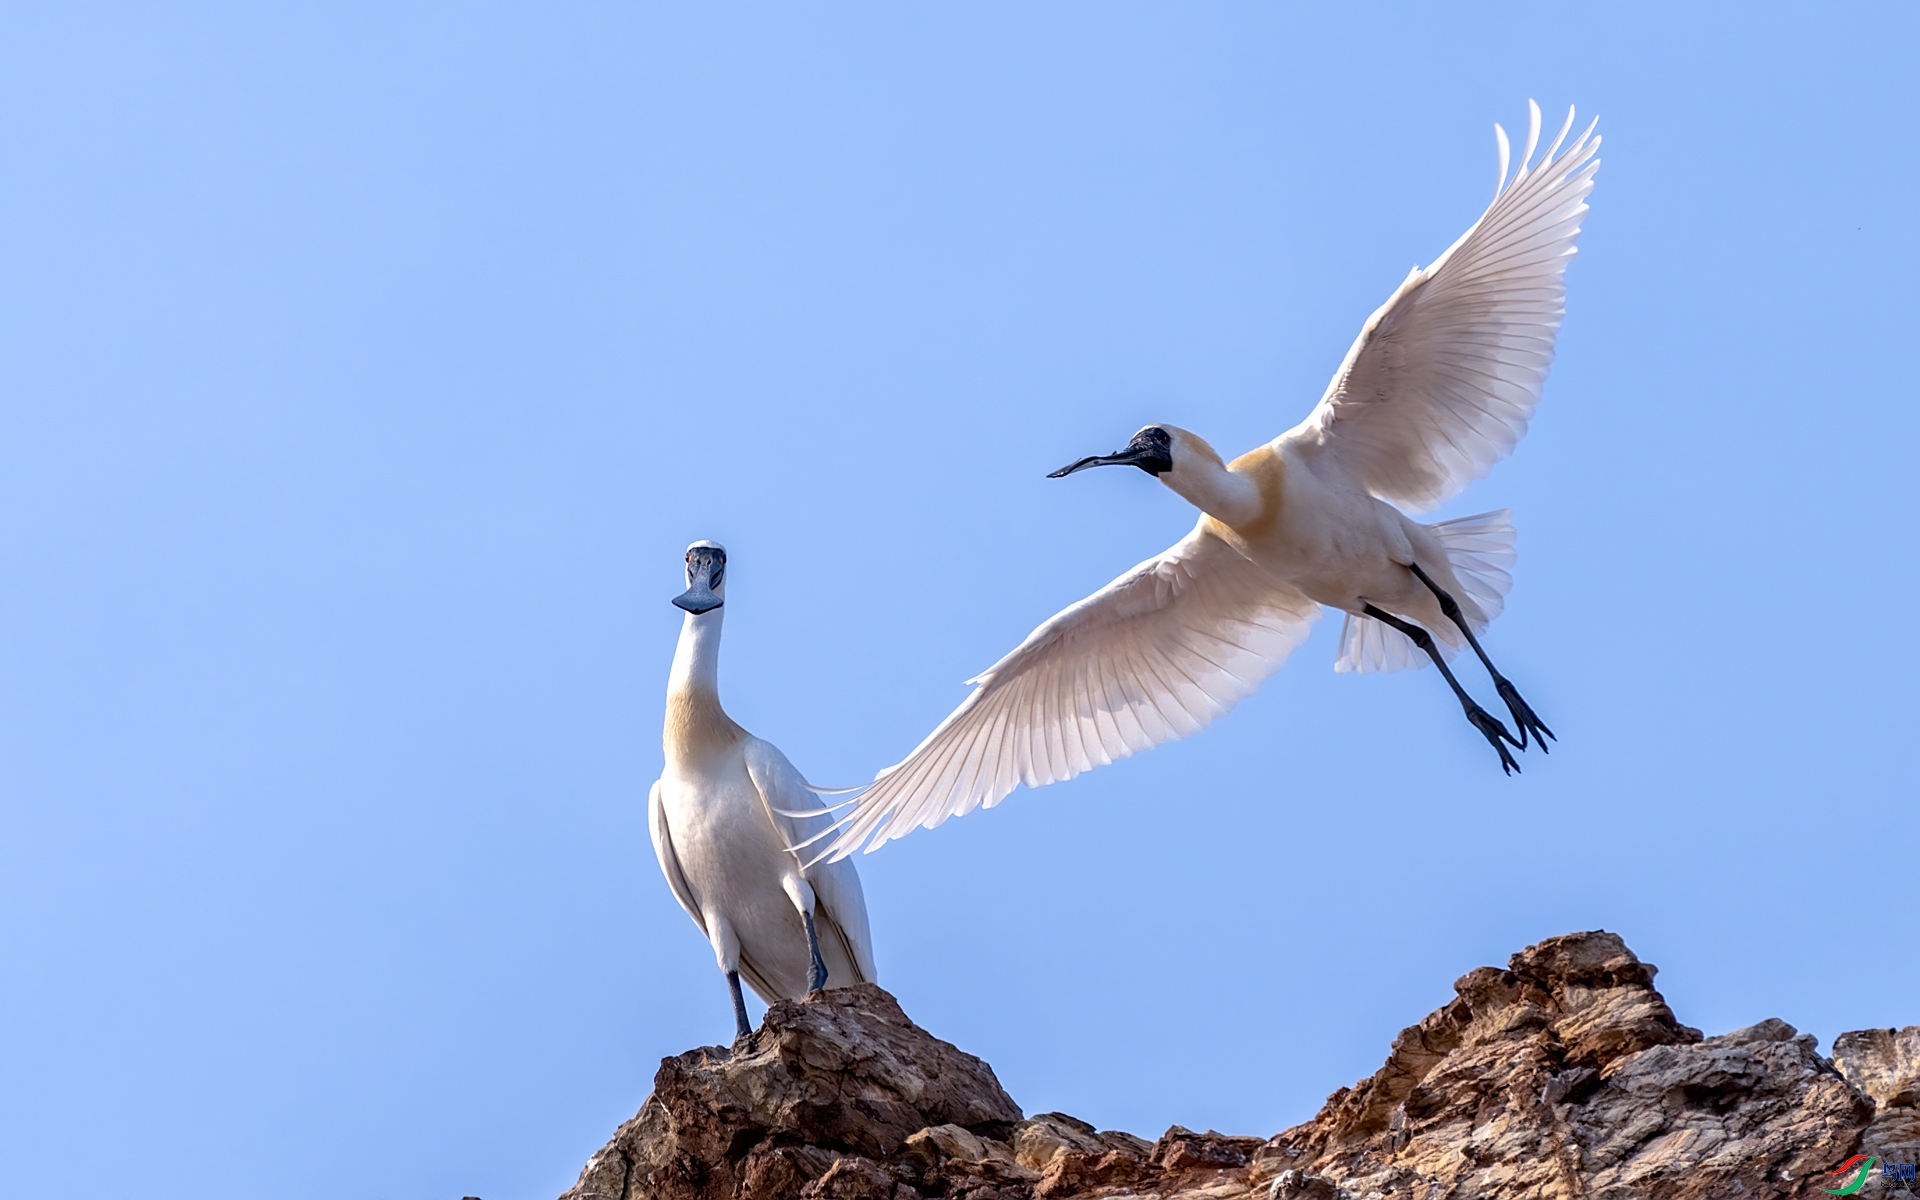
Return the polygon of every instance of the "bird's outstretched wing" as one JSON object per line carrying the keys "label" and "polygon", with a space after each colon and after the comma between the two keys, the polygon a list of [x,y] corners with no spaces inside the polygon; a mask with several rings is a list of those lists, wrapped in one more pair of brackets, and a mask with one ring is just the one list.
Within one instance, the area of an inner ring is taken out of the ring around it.
{"label": "bird's outstretched wing", "polygon": [[1523,435],[1547,375],[1564,307],[1564,270],[1572,255],[1599,159],[1592,125],[1561,153],[1574,116],[1571,109],[1558,137],[1539,162],[1529,165],[1540,133],[1540,111],[1531,101],[1529,135],[1519,170],[1507,181],[1508,142],[1498,125],[1501,185],[1484,215],[1428,269],[1415,269],[1386,303],[1369,318],[1318,405],[1301,425],[1282,437],[1316,439],[1339,458],[1374,495],[1417,512],[1449,499],[1506,455]]}
{"label": "bird's outstretched wing", "polygon": [[931,827],[981,805],[993,806],[1022,783],[1032,787],[1057,782],[1199,730],[1257,688],[1303,639],[1320,609],[1304,595],[1255,566],[1210,530],[1211,518],[1203,517],[1194,530],[1168,551],[1138,566],[1041,625],[1020,646],[973,681],[979,687],[902,762],[884,771],[854,802],[819,857],[839,859],[865,844],[869,851],[920,826]]}

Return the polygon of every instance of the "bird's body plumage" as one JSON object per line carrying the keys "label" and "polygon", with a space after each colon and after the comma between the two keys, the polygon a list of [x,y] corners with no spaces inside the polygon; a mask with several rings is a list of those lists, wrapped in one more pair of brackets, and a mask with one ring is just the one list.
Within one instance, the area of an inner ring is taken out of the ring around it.
{"label": "bird's body plumage", "polygon": [[[1414,561],[1431,562],[1441,585],[1458,594],[1462,591],[1435,531],[1365,491],[1339,456],[1310,441],[1289,434],[1234,461],[1227,470],[1254,478],[1271,511],[1252,524],[1233,526],[1208,514],[1201,519],[1210,531],[1276,578],[1276,586],[1291,587],[1317,604],[1356,614],[1369,602],[1423,623],[1446,625],[1435,597],[1403,568]],[[1458,643],[1458,634],[1446,634],[1449,645]],[[1470,611],[1477,622],[1481,620],[1477,607]]]}
{"label": "bird's body plumage", "polygon": [[717,691],[717,661],[723,611],[686,615],[670,676],[663,740],[665,767],[649,796],[649,829],[662,869],[676,898],[708,937],[723,973],[737,972],[766,1003],[806,994],[811,956],[802,914],[811,910],[828,979],[837,985],[876,980],[866,908],[858,876],[847,862],[804,864],[791,847],[827,824],[818,816],[791,816],[818,803],[803,778],[777,747],[748,733],[724,713]]}
{"label": "bird's body plumage", "polygon": [[1337,670],[1365,672],[1437,662],[1474,723],[1513,766],[1499,736],[1518,747],[1545,730],[1506,679],[1492,672],[1522,734],[1517,740],[1469,699],[1444,662],[1465,644],[1493,671],[1474,637],[1500,612],[1510,580],[1513,528],[1505,511],[1427,525],[1409,517],[1454,496],[1514,447],[1539,399],[1564,305],[1564,277],[1598,164],[1592,126],[1562,152],[1573,116],[1537,164],[1539,110],[1532,106],[1528,142],[1510,182],[1505,133],[1498,130],[1501,184],[1485,214],[1426,270],[1415,269],[1365,324],[1320,401],[1300,424],[1227,464],[1202,438],[1172,426],[1149,426],[1123,453],[1080,460],[1056,476],[1092,465],[1138,465],[1201,510],[1196,526],[1182,541],[1041,625],[1023,644],[972,682],[980,685],[924,742],[856,799],[819,856],[830,861],[1001,799],[1017,786],[1055,782],[1204,727],[1281,666],[1324,605],[1348,614]]}

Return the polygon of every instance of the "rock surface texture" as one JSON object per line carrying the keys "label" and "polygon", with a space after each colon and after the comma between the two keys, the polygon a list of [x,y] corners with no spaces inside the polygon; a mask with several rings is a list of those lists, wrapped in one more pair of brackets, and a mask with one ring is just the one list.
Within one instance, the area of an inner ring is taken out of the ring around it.
{"label": "rock surface texture", "polygon": [[1860,1152],[1881,1156],[1885,1161],[1897,1163],[1920,1163],[1920,1024],[1902,1029],[1870,1030],[1843,1034],[1835,1040],[1833,1061],[1843,1076],[1877,1107],[1873,1120],[1862,1141]]}
{"label": "rock surface texture", "polygon": [[1481,967],[1458,980],[1454,1001],[1396,1037],[1386,1064],[1370,1078],[1333,1094],[1314,1120],[1266,1139],[1171,1128],[1156,1143],[1050,1112],[1026,1120],[985,1063],[920,1030],[878,986],[860,985],[772,1006],[760,1031],[736,1049],[705,1048],[664,1061],[642,1110],[592,1159],[563,1200],[1071,1200],[1100,1197],[1170,1200],[1373,1200],[1520,1200],[1817,1196],[1814,1178],[1859,1152],[1911,1163],[1920,1149],[1920,1026],[1842,1035],[1831,1061],[1817,1054],[1813,1038],[1776,1019],[1710,1039],[1679,1023],[1652,984],[1654,968],[1637,960],[1615,934],[1594,931],[1547,940],[1514,956],[1506,969]]}

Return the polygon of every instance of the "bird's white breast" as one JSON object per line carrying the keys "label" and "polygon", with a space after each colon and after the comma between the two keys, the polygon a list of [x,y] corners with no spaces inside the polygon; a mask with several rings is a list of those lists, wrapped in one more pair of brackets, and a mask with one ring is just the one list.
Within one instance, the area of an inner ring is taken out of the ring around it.
{"label": "bird's white breast", "polygon": [[1282,441],[1235,462],[1235,470],[1251,469],[1274,500],[1267,519],[1257,526],[1233,532],[1235,541],[1248,557],[1319,603],[1353,612],[1362,598],[1384,599],[1383,590],[1398,591],[1403,584],[1393,564],[1409,562],[1411,549],[1398,512],[1371,495],[1330,456]]}
{"label": "bird's white breast", "polygon": [[769,819],[763,802],[749,775],[740,747],[690,763],[669,763],[661,778],[663,807],[686,873],[698,894],[736,896],[761,891],[778,892],[780,876],[792,859]]}

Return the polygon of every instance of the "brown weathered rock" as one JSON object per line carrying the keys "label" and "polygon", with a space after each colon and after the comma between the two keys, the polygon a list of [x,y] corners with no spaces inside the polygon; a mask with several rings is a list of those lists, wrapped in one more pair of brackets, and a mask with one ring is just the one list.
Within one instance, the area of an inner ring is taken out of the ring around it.
{"label": "brown weathered rock", "polygon": [[828,1180],[836,1159],[855,1156],[877,1162],[895,1158],[919,1130],[948,1125],[1005,1139],[1022,1116],[985,1063],[928,1034],[909,1021],[889,994],[865,983],[771,1006],[762,1027],[737,1053],[720,1047],[698,1049],[664,1061],[642,1110],[590,1161],[567,1200],[789,1200],[818,1180],[839,1196],[877,1185],[865,1168],[850,1167]]}
{"label": "brown weathered rock", "polygon": [[1133,1182],[1147,1176],[1149,1168],[1142,1157],[1116,1150],[1103,1152],[1067,1151],[1053,1160],[1032,1193],[1040,1200],[1079,1196],[1095,1192],[1099,1189]]}
{"label": "brown weathered rock", "polygon": [[1515,955],[1506,971],[1480,967],[1457,982],[1458,999],[1400,1035],[1388,1062],[1373,1078],[1333,1096],[1315,1121],[1280,1134],[1260,1163],[1276,1177],[1288,1169],[1300,1171],[1296,1189],[1317,1175],[1358,1196],[1407,1189],[1426,1198],[1494,1196],[1663,1198],[1803,1195],[1805,1176],[1831,1168],[1853,1153],[1872,1110],[1793,1027],[1776,1020],[1709,1040],[1677,1022],[1651,983],[1655,968],[1638,961],[1612,933],[1596,932],[1551,939]]}
{"label": "brown weathered rock", "polygon": [[[897,1176],[870,1159],[858,1156],[839,1157],[820,1177],[807,1184],[796,1193],[803,1200],[899,1200],[898,1194],[903,1185]],[[778,1195],[796,1195],[791,1191],[781,1191]],[[918,1195],[909,1186],[907,1195]]]}
{"label": "brown weathered rock", "polygon": [[1834,1063],[1842,1075],[1875,1105],[1875,1116],[1861,1143],[1861,1152],[1880,1156],[1888,1162],[1913,1164],[1920,1161],[1920,1024],[1899,1029],[1869,1030],[1842,1034],[1834,1043]]}
{"label": "brown weathered rock", "polygon": [[1776,1019],[1710,1039],[1679,1023],[1652,984],[1654,968],[1637,960],[1615,934],[1594,932],[1549,939],[1514,956],[1506,969],[1479,967],[1456,982],[1456,999],[1397,1037],[1387,1061],[1371,1078],[1334,1093],[1315,1119],[1267,1140],[1172,1128],[1154,1144],[1053,1112],[1025,1121],[985,1064],[914,1027],[888,994],[869,984],[772,1006],[762,1030],[738,1050],[701,1049],[662,1062],[652,1097],[590,1162],[564,1200],[1146,1200],[1560,1200],[1684,1200],[1722,1196],[1753,1200],[1809,1194],[1807,1180],[1861,1150],[1908,1163],[1920,1152],[1920,1027],[1843,1035],[1835,1044],[1839,1067],[1816,1054],[1813,1038]]}

